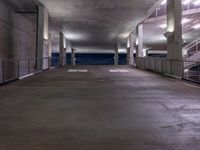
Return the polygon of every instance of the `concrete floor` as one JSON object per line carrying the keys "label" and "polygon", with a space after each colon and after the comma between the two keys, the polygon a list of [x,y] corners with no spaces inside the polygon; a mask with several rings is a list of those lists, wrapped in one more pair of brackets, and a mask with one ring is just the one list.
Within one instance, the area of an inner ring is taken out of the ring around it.
{"label": "concrete floor", "polygon": [[107,66],[79,66],[78,68],[86,68],[90,71],[87,73],[68,73],[66,67],[52,70],[37,75],[2,87],[0,87],[0,150],[200,150],[200,87],[152,73],[126,67],[124,68],[131,72],[125,73],[120,72],[111,74],[108,70],[115,67]]}

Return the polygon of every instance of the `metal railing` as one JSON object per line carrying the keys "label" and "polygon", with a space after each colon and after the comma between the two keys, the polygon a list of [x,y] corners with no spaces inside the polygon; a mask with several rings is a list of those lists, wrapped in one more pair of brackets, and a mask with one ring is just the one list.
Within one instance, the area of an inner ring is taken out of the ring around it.
{"label": "metal railing", "polygon": [[[177,60],[168,59],[158,58],[142,57],[136,59],[136,65],[139,69],[140,68],[158,73],[173,76],[182,79],[184,79],[198,83],[200,83],[200,62],[183,61]],[[192,68],[184,68],[184,64],[186,64],[187,63],[192,63],[197,65],[190,67]]]}
{"label": "metal railing", "polygon": [[192,63],[197,65],[193,65],[193,66],[189,68],[185,68],[184,71],[183,75],[184,79],[185,79],[198,83],[200,83],[200,62],[194,62]]}
{"label": "metal railing", "polygon": [[183,47],[184,59],[186,59],[186,60],[192,56],[198,53],[199,51],[200,53],[200,38],[197,38],[197,39],[188,44]]}
{"label": "metal railing", "polygon": [[[49,57],[45,57],[47,58],[35,59],[18,59],[0,60],[0,84],[3,84],[11,81],[16,80],[22,77],[32,74],[42,71],[47,70],[52,67],[60,65],[59,64],[59,58]],[[38,62],[39,63],[41,64],[41,67],[37,67]]]}

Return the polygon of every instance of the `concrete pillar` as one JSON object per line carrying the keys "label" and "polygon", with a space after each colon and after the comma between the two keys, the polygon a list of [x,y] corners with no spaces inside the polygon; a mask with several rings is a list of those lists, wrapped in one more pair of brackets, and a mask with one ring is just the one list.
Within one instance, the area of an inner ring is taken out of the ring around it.
{"label": "concrete pillar", "polygon": [[74,66],[76,65],[76,61],[75,54],[76,49],[72,48],[71,51],[71,65],[75,65]]}
{"label": "concrete pillar", "polygon": [[[183,42],[182,37],[182,0],[168,0],[167,3],[167,31],[165,34],[165,35],[167,38],[167,46],[168,56],[167,54],[168,59],[181,61],[183,60],[182,51],[182,46]],[[183,66],[181,62],[179,62],[173,61],[171,64],[172,68],[170,68],[171,71],[173,75],[182,75],[182,68]]]}
{"label": "concrete pillar", "polygon": [[137,34],[136,32],[137,35],[136,44],[136,57],[143,57],[143,24],[139,24],[136,29]]}
{"label": "concrete pillar", "polygon": [[118,51],[118,47],[116,47],[114,51],[114,64],[116,67],[119,63],[119,58]]}
{"label": "concrete pillar", "polygon": [[52,53],[52,37],[50,33],[49,32],[48,45],[48,51],[49,63],[49,67],[51,67],[51,59],[52,55],[51,57]]}
{"label": "concrete pillar", "polygon": [[59,45],[60,49],[60,64],[61,66],[65,66],[66,64],[66,55],[65,42],[66,44],[65,38],[63,34],[63,33],[60,32],[60,45],[59,43],[60,47]]}
{"label": "concrete pillar", "polygon": [[130,56],[131,58],[130,53],[130,47],[127,47],[127,65],[130,65]]}
{"label": "concrete pillar", "polygon": [[135,37],[134,33],[131,33],[128,39],[129,41],[129,46],[131,46],[127,48],[127,64],[133,66],[134,64],[134,53],[135,49],[134,45],[135,41]]}
{"label": "concrete pillar", "polygon": [[168,34],[167,39],[167,44],[168,58],[171,59],[178,59],[182,60],[182,46],[183,42],[182,37],[182,26],[181,22],[182,18],[182,9],[181,0],[168,0],[167,5],[167,30]]}
{"label": "concrete pillar", "polygon": [[37,70],[42,70],[44,66],[43,65],[44,62],[43,57],[46,57],[45,54],[48,53],[48,48],[47,43],[49,42],[47,42],[49,37],[48,36],[49,32],[48,31],[49,21],[48,12],[46,8],[42,5],[41,5],[39,6],[38,7],[38,11],[37,28],[37,44],[36,59],[37,57],[36,66]]}

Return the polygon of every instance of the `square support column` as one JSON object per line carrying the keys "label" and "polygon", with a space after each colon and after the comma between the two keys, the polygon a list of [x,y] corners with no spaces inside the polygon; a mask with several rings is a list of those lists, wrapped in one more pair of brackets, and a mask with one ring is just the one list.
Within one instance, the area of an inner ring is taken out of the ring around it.
{"label": "square support column", "polygon": [[143,24],[139,24],[136,29],[137,34],[136,32],[137,35],[136,44],[136,57],[143,57]]}
{"label": "square support column", "polygon": [[171,73],[172,75],[181,76],[182,76],[183,63],[182,48],[183,41],[182,38],[182,0],[168,0],[167,3],[167,33],[165,33],[165,35],[167,38],[167,51],[168,53],[167,58],[171,60],[171,69],[170,67]]}
{"label": "square support column", "polygon": [[116,47],[114,51],[114,64],[116,67],[119,63],[119,59],[118,61],[119,57],[118,52],[118,47]]}
{"label": "square support column", "polygon": [[75,54],[76,49],[72,48],[71,51],[71,65],[75,66],[76,65],[76,61]]}
{"label": "square support column", "polygon": [[131,46],[127,48],[127,64],[131,66],[135,65],[134,64],[134,53],[135,49],[134,45],[135,39],[134,33],[131,33],[128,39],[129,41],[129,46]]}
{"label": "square support column", "polygon": [[60,32],[60,64],[61,66],[65,66],[66,64],[66,55],[65,42],[65,38],[63,34],[63,33]]}
{"label": "square support column", "polygon": [[51,57],[52,53],[52,37],[50,33],[49,33],[48,46],[48,53],[49,65],[48,65],[50,69],[51,65],[51,59],[52,55]]}
{"label": "square support column", "polygon": [[45,67],[47,67],[43,65],[45,61],[44,59],[43,61],[43,57],[46,57],[46,55],[48,52],[48,47],[47,43],[49,36],[48,38],[49,32],[48,33],[49,20],[48,11],[46,9],[43,5],[39,5],[41,6],[38,6],[38,12],[37,16],[38,14],[37,21],[37,42],[36,59],[37,57],[36,66],[37,70],[41,70]]}
{"label": "square support column", "polygon": [[130,52],[130,47],[127,47],[127,65],[130,65],[130,57],[131,59]]}

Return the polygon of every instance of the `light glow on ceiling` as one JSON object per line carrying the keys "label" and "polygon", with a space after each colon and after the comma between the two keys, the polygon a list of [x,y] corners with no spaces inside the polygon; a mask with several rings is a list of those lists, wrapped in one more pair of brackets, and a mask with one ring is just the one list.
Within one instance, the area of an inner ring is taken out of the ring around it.
{"label": "light glow on ceiling", "polygon": [[127,41],[127,48],[130,48],[130,38],[128,38]]}
{"label": "light glow on ceiling", "polygon": [[85,40],[89,37],[87,35],[83,35],[78,33],[74,33],[66,32],[68,33],[64,33],[64,34],[66,38],[66,39],[71,40]]}
{"label": "light glow on ceiling", "polygon": [[199,5],[200,5],[200,0],[197,0],[192,3],[192,4],[196,6]]}
{"label": "light glow on ceiling", "polygon": [[191,19],[185,18],[183,19],[182,20],[182,24],[183,24],[187,23],[191,21]]}
{"label": "light glow on ceiling", "polygon": [[[185,24],[191,21],[191,19],[185,18],[182,20],[182,24]],[[163,29],[167,28],[167,24],[161,24],[159,27]]]}
{"label": "light glow on ceiling", "polygon": [[191,27],[194,29],[199,29],[200,28],[200,24],[197,24]]}
{"label": "light glow on ceiling", "polygon": [[136,38],[136,42],[135,43],[137,47],[139,44],[139,40],[140,39]]}
{"label": "light glow on ceiling", "polygon": [[[189,5],[187,4],[191,3],[196,6],[199,5],[200,5],[200,0],[193,0],[193,3],[192,0],[183,0],[182,3],[184,5]],[[167,0],[163,0],[161,3],[161,5],[165,5],[167,2]]]}
{"label": "light glow on ceiling", "polygon": [[192,1],[190,0],[184,0],[183,3],[183,5],[186,5],[190,3]]}
{"label": "light glow on ceiling", "polygon": [[165,5],[167,2],[167,0],[163,0],[161,3],[161,5]]}

